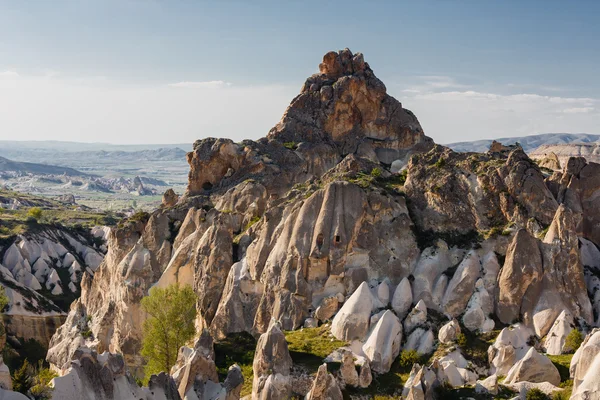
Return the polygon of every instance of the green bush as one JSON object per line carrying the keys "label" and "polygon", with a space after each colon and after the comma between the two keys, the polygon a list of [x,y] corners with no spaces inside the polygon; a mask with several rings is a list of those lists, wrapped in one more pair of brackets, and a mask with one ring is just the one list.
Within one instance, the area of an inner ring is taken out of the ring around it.
{"label": "green bush", "polygon": [[377,178],[381,177],[382,173],[382,169],[377,167],[372,169],[370,175],[375,178]]}
{"label": "green bush", "polygon": [[574,352],[580,347],[582,343],[584,338],[582,333],[578,330],[577,329],[573,329],[567,336],[565,342],[565,347],[568,349],[572,352]]}
{"label": "green bush", "polygon": [[9,304],[9,300],[7,296],[5,291],[4,286],[0,286],[0,313],[3,312],[8,305]]}
{"label": "green bush", "polygon": [[33,383],[32,380],[32,369],[27,359],[25,360],[19,369],[15,371],[12,377],[13,390],[20,393],[27,394]]}
{"label": "green bush", "polygon": [[400,366],[404,368],[412,368],[413,365],[420,362],[421,358],[420,354],[415,350],[403,350],[400,355],[399,362]]}
{"label": "green bush", "polygon": [[462,348],[466,348],[468,344],[468,341],[466,335],[463,333],[461,333],[457,335],[457,337],[456,342],[458,346]]}
{"label": "green bush", "polygon": [[526,400],[548,400],[549,398],[544,392],[539,389],[535,388],[534,388],[530,390],[529,390],[526,395]]}
{"label": "green bush", "polygon": [[36,220],[40,220],[43,214],[43,210],[41,208],[37,207],[33,207],[31,208],[30,208],[27,215],[30,217],[34,218]]}

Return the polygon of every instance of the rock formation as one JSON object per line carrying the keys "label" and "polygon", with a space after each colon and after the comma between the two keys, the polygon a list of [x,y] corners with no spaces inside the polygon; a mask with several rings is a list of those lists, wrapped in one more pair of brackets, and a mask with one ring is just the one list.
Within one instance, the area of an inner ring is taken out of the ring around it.
{"label": "rock formation", "polygon": [[[148,215],[131,218],[109,233],[107,255],[95,272],[83,275],[80,298],[72,306],[66,321],[53,337],[47,359],[64,374],[81,345],[91,346],[96,352],[120,352],[135,375],[144,362],[139,356],[143,318],[139,303],[153,285],[189,284],[197,294],[197,328],[219,341],[234,333],[247,332],[259,338],[254,360],[253,399],[286,398],[292,395],[292,382],[304,382],[310,398],[335,398],[349,387],[369,386],[373,375],[389,371],[401,349],[436,355],[431,365],[415,366],[403,391],[407,398],[432,398],[438,385],[472,385],[493,393],[501,383],[487,377],[507,375],[507,384],[524,386],[546,380],[555,385],[561,380],[550,360],[538,352],[540,339],[549,353],[563,352],[564,337],[572,326],[585,330],[600,320],[600,262],[599,165],[574,158],[562,163],[565,168],[550,175],[527,156],[520,146],[495,146],[486,153],[457,153],[427,139],[416,117],[388,94],[360,53],[352,54],[348,49],[326,54],[316,75],[310,76],[277,125],[264,138],[240,142],[211,138],[197,140],[187,158],[190,168],[187,192],[180,198],[166,193],[162,207]],[[302,329],[330,329],[333,337],[346,342],[339,385],[323,366],[313,380],[295,377],[284,331]],[[233,366],[224,385],[217,381],[210,349],[199,346],[183,349],[173,376],[179,397],[212,394],[239,396],[240,370]],[[454,345],[461,332],[475,336],[520,321],[503,329],[488,350],[489,362],[458,351]],[[31,284],[36,274],[18,276]],[[587,373],[579,372],[582,383]]]}

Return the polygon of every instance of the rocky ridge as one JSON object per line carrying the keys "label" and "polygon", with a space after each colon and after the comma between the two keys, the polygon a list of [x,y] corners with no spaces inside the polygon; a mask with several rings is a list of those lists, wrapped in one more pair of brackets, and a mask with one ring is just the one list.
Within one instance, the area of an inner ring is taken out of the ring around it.
{"label": "rocky ridge", "polygon": [[[178,200],[169,192],[162,207],[145,220],[131,221],[109,233],[107,255],[93,276],[83,277],[81,298],[73,304],[66,322],[53,337],[47,359],[65,375],[82,344],[101,352],[121,353],[134,374],[144,362],[139,355],[143,317],[139,302],[152,285],[166,286],[175,282],[192,286],[198,295],[198,329],[218,341],[236,332],[248,332],[259,338],[254,361],[253,398],[287,398],[293,395],[291,363],[284,332],[331,321],[331,334],[348,344],[344,373],[333,375],[320,366],[308,395],[312,399],[336,398],[348,386],[370,386],[367,376],[388,374],[402,349],[433,356],[425,365],[415,364],[408,380],[396,390],[407,398],[435,398],[436,388],[475,386],[486,392],[497,390],[499,375],[507,376],[502,383],[513,390],[549,384],[551,392],[562,381],[557,369],[535,344],[545,338],[546,352],[561,353],[565,337],[574,326],[587,333],[600,315],[598,258],[597,164],[578,158],[569,159],[564,169],[549,176],[518,146],[494,149],[486,153],[456,153],[427,139],[416,117],[388,95],[362,56],[346,50],[326,54],[317,74],[309,78],[280,121],[263,140],[238,142],[211,138],[196,142],[187,157],[190,167],[188,191]],[[475,336],[496,332],[486,360],[474,357],[458,342],[462,331]],[[188,394],[191,381],[212,382],[219,393],[235,393],[226,382],[221,386],[210,374],[194,372],[177,385],[180,397]],[[582,364],[574,394],[594,390],[593,378],[587,378],[588,362]],[[350,367],[355,360],[360,369],[359,385]],[[188,349],[179,368],[196,358]],[[89,338],[82,337],[82,330],[89,329]]]}

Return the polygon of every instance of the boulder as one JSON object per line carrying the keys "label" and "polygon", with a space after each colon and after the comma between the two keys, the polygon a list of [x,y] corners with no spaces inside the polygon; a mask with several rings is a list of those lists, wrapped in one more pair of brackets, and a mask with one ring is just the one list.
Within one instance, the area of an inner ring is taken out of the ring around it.
{"label": "boulder", "polygon": [[517,362],[509,371],[507,374],[504,382],[507,384],[513,384],[519,382],[528,382],[537,383],[548,382],[556,386],[560,384],[561,380],[559,371],[549,359],[543,355],[537,352],[534,348],[530,348],[524,357]]}
{"label": "boulder", "polygon": [[441,343],[445,344],[449,344],[455,341],[461,332],[460,326],[457,320],[454,319],[442,326],[439,330],[438,335],[438,339]]}
{"label": "boulder", "polygon": [[409,280],[405,276],[397,286],[395,290],[392,298],[391,303],[392,308],[396,314],[400,319],[404,318],[410,309],[413,300],[412,291],[411,285]]}
{"label": "boulder", "polygon": [[481,267],[481,262],[478,255],[475,251],[470,251],[461,262],[449,283],[442,301],[445,313],[454,318],[463,313],[472,295],[475,288],[475,284],[478,278]]}
{"label": "boulder", "polygon": [[311,389],[306,398],[306,400],[343,400],[342,392],[335,378],[327,370],[327,364],[324,364],[319,367]]}
{"label": "boulder", "polygon": [[272,322],[267,332],[261,335],[257,343],[253,364],[253,370],[254,374],[252,399],[256,399],[273,400],[285,398],[290,398],[292,389],[291,384],[290,372],[292,365],[292,361],[285,338],[278,322]]}
{"label": "boulder", "polygon": [[327,321],[335,315],[338,310],[339,304],[337,296],[330,296],[332,297],[327,297],[322,300],[320,305],[315,311],[315,318],[323,322]]}
{"label": "boulder", "polygon": [[424,301],[420,300],[408,315],[404,321],[404,332],[407,334],[413,331],[417,327],[421,326],[426,322],[427,318],[427,308]]}
{"label": "boulder", "polygon": [[565,342],[568,335],[572,330],[573,320],[570,314],[565,310],[563,310],[552,326],[549,332],[546,336],[543,343],[546,353],[552,355],[559,355],[568,350],[573,351],[577,349],[565,349]]}
{"label": "boulder", "polygon": [[176,205],[179,199],[179,196],[175,193],[173,189],[169,189],[163,194],[162,201],[162,205],[165,207],[172,207]]}
{"label": "boulder", "polygon": [[402,337],[402,326],[398,318],[392,311],[387,310],[379,320],[369,335],[365,343],[362,347],[363,351],[370,363],[372,370],[378,373],[385,373],[389,371],[393,362],[399,354]]}
{"label": "boulder", "polygon": [[337,339],[345,341],[358,340],[362,340],[366,337],[369,327],[370,316],[374,306],[371,292],[367,283],[363,282],[344,304],[340,310],[335,316],[333,320],[331,329],[332,333]]}
{"label": "boulder", "polygon": [[356,370],[353,353],[350,351],[344,350],[342,356],[342,361],[340,369],[340,374],[345,385],[356,387],[359,386],[359,375]]}
{"label": "boulder", "polygon": [[483,394],[489,394],[494,395],[498,394],[498,380],[497,375],[492,375],[482,380],[477,380],[475,388],[476,393]]}

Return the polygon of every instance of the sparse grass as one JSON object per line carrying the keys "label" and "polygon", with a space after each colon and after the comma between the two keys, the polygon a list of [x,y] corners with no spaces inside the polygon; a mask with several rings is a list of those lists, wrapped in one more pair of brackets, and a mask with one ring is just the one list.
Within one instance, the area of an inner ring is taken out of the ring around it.
{"label": "sparse grass", "polygon": [[226,338],[214,344],[215,354],[215,362],[220,381],[224,381],[227,375],[230,366],[236,364],[240,366],[244,379],[244,383],[242,388],[241,397],[252,394],[253,367],[252,367],[256,345],[256,340],[249,334],[244,332],[231,334]]}
{"label": "sparse grass", "polygon": [[247,230],[255,224],[260,221],[261,217],[257,216],[254,216],[249,220],[244,229],[245,232]]}
{"label": "sparse grass", "polygon": [[558,370],[560,374],[561,378],[561,382],[565,382],[570,380],[570,375],[569,371],[570,365],[573,355],[574,354],[565,354],[561,355],[546,355],[551,360]]}
{"label": "sparse grass", "polygon": [[296,150],[298,146],[299,145],[295,142],[287,142],[283,143],[283,146],[291,150]]}
{"label": "sparse grass", "polygon": [[[323,364],[323,359],[338,348],[346,345],[347,343],[336,339],[330,335],[330,331],[328,325],[322,325],[321,327],[313,328],[305,328],[293,331],[286,331],[285,333],[289,351],[294,363],[305,367],[311,373],[316,372],[319,366]],[[330,369],[335,369],[335,365],[332,365]]]}

